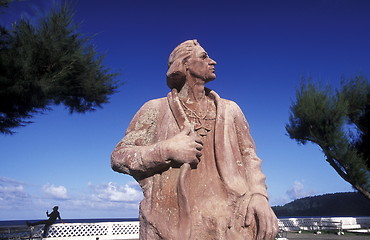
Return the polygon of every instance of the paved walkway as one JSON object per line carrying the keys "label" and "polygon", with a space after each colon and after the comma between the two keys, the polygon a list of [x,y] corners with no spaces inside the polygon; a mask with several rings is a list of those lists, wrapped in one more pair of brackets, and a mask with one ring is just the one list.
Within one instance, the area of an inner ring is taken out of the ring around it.
{"label": "paved walkway", "polygon": [[302,234],[296,233],[288,233],[287,235],[287,239],[290,240],[370,240],[370,234],[359,234],[345,233],[344,235],[328,234],[323,234],[303,233]]}

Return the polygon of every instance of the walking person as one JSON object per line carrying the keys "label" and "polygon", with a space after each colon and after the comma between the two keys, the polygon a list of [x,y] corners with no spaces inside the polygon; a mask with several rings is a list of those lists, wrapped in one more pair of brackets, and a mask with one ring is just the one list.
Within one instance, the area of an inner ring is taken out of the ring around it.
{"label": "walking person", "polygon": [[45,224],[44,226],[44,230],[42,236],[44,238],[46,237],[50,226],[56,222],[57,218],[64,224],[64,221],[61,219],[60,214],[58,210],[58,206],[54,206],[53,210],[50,214],[48,213],[50,212],[46,211],[47,218],[48,217],[50,218],[47,220],[39,221],[34,223],[30,223],[29,221],[26,222],[28,226],[34,226],[38,225]]}

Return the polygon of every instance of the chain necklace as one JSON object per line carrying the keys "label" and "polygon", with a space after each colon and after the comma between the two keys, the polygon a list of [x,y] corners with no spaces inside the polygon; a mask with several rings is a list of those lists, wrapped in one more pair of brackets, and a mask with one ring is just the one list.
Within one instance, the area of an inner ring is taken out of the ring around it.
{"label": "chain necklace", "polygon": [[180,101],[185,111],[185,114],[190,118],[194,120],[195,120],[194,130],[201,136],[207,136],[208,132],[212,131],[211,130],[211,127],[206,124],[206,120],[215,120],[215,118],[209,117],[207,119],[208,109],[208,101],[209,101],[206,97],[206,111],[204,112],[204,116],[198,116],[201,115],[195,112],[195,111],[191,109],[181,100]]}

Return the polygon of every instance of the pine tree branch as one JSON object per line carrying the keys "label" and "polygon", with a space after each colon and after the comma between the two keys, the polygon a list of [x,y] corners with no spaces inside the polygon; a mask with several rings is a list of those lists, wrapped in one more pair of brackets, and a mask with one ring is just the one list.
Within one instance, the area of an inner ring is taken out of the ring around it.
{"label": "pine tree branch", "polygon": [[335,162],[342,162],[332,157],[331,156],[330,150],[328,150],[322,146],[319,145],[327,157],[326,161],[329,163],[340,176],[343,179],[349,183],[357,190],[367,198],[370,200],[370,193],[368,189],[366,189],[366,186],[364,186],[351,177],[350,177],[348,173],[347,173],[342,170],[346,168],[342,166],[337,166],[339,165]]}
{"label": "pine tree branch", "polygon": [[341,167],[339,167],[337,163],[336,163],[334,158],[330,157],[330,154],[321,146],[320,146],[324,152],[324,153],[326,156],[327,157],[326,160],[343,179],[353,185],[355,184],[350,178],[347,173],[343,171]]}

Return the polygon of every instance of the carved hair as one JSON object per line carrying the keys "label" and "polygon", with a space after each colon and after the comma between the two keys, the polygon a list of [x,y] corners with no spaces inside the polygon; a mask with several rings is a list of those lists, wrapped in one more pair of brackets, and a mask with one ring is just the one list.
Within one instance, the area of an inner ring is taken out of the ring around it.
{"label": "carved hair", "polygon": [[180,91],[185,82],[186,78],[185,74],[186,70],[184,64],[189,58],[190,57],[193,50],[194,50],[195,46],[200,46],[200,44],[195,39],[193,40],[188,40],[182,43],[175,48],[172,52],[169,57],[168,64],[168,70],[166,75],[167,77],[167,84],[170,89],[176,88],[179,92]]}

